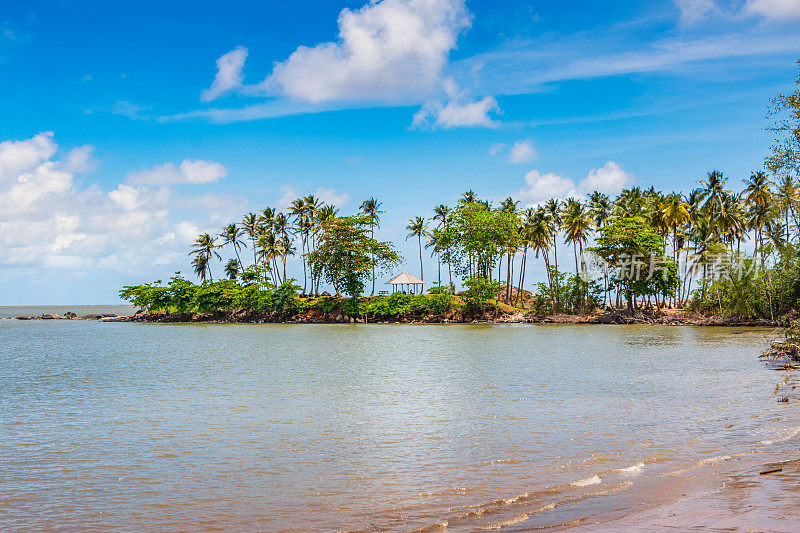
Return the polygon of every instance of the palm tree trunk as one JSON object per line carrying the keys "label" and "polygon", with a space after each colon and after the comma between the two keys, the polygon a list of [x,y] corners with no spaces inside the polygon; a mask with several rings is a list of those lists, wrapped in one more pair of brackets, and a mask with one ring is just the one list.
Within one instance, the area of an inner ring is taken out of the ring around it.
{"label": "palm tree trunk", "polygon": [[[374,258],[373,256],[372,273],[372,285],[371,296],[374,296],[375,286],[376,277],[375,275]],[[374,224],[370,224],[371,233],[371,237],[374,241]]]}
{"label": "palm tree trunk", "polygon": [[578,258],[576,242],[577,241],[573,240],[574,255],[575,261],[576,277],[578,274]]}
{"label": "palm tree trunk", "polygon": [[418,236],[419,253],[420,265],[420,270],[421,276],[420,274],[420,279],[424,281],[422,256],[421,239],[421,232]]}

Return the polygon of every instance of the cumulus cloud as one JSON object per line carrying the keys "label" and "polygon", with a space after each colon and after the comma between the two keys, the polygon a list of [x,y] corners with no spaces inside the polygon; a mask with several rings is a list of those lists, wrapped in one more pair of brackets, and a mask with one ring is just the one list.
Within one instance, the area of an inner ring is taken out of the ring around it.
{"label": "cumulus cloud", "polygon": [[93,157],[94,147],[90,145],[78,147],[73,149],[68,153],[66,158],[62,163],[62,168],[68,172],[75,173],[86,173],[94,171],[100,163]]}
{"label": "cumulus cloud", "polygon": [[745,7],[745,12],[770,18],[777,19],[795,19],[800,18],[800,0],[747,0]]}
{"label": "cumulus cloud", "polygon": [[632,175],[626,172],[614,161],[608,161],[603,167],[592,169],[584,180],[582,180],[580,186],[584,193],[588,193],[593,191],[597,191],[609,194],[620,192],[623,189],[632,185],[634,178]]}
{"label": "cumulus cloud", "polygon": [[179,166],[169,162],[159,165],[155,165],[152,169],[129,173],[127,179],[128,183],[135,184],[165,185],[182,184],[204,184],[214,182],[228,175],[228,169],[219,163],[213,161],[185,159]]}
{"label": "cumulus cloud", "polygon": [[573,179],[554,173],[543,173],[538,170],[532,170],[525,175],[525,187],[519,190],[515,196],[527,205],[534,205],[548,200],[552,198],[563,199],[570,197],[580,197],[595,191],[613,195],[618,193],[623,189],[632,185],[634,181],[634,176],[628,173],[614,161],[609,161],[599,168],[593,168],[585,178],[576,183]]}
{"label": "cumulus cloud", "polygon": [[261,86],[270,94],[284,95],[299,100],[316,103],[334,101],[416,101],[438,89],[441,76],[451,50],[455,47],[459,33],[470,26],[471,20],[463,0],[384,0],[379,2],[371,2],[357,10],[343,9],[338,18],[339,38],[336,42],[321,43],[313,47],[300,46],[284,61],[276,64],[272,73]]}
{"label": "cumulus cloud", "polygon": [[19,173],[32,170],[40,164],[54,155],[57,149],[56,145],[53,141],[53,132],[43,132],[30,139],[17,141],[8,140],[0,143],[0,181],[12,177],[16,177]]}
{"label": "cumulus cloud", "polygon": [[446,103],[439,100],[432,100],[424,104],[415,114],[412,121],[412,128],[448,129],[460,127],[479,127],[496,128],[499,124],[490,115],[501,112],[495,97],[487,96],[480,100],[474,100],[469,97],[466,91],[461,91],[453,80],[446,80],[444,87],[449,99]]}
{"label": "cumulus cloud", "polygon": [[720,10],[713,0],[673,0],[681,13],[681,18],[683,22],[690,24],[695,23],[711,15],[720,13]]}
{"label": "cumulus cloud", "polygon": [[533,145],[531,140],[523,140],[515,143],[512,145],[508,158],[511,163],[520,163],[529,162],[537,158],[537,153]]}
{"label": "cumulus cloud", "polygon": [[240,46],[220,57],[217,61],[217,73],[214,80],[209,88],[203,91],[201,95],[201,100],[205,102],[212,101],[225,93],[242,85],[242,69],[248,54],[248,50]]}
{"label": "cumulus cloud", "polygon": [[208,225],[209,221],[181,221],[174,225],[170,217],[173,199],[168,188],[120,183],[113,191],[105,192],[95,185],[85,188],[75,187],[73,171],[85,167],[85,154],[92,152],[85,147],[74,150],[61,162],[54,159],[58,149],[51,132],[46,132],[25,140],[0,142],[0,269],[7,273],[29,271],[41,268],[67,268],[75,272],[102,269],[114,269],[127,272],[150,272],[154,264],[174,264],[179,269],[187,266],[186,248],[195,236],[201,224]]}

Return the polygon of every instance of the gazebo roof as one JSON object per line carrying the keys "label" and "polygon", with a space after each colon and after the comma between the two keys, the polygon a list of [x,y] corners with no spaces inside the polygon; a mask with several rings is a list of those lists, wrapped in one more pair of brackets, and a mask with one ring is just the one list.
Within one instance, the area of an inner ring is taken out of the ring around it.
{"label": "gazebo roof", "polygon": [[387,284],[393,285],[408,284],[423,284],[424,286],[424,281],[419,279],[407,272],[404,272],[385,283]]}

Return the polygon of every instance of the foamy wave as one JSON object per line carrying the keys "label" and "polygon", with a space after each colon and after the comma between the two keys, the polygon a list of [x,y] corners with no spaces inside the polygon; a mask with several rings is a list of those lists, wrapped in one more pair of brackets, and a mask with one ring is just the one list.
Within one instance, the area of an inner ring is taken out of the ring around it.
{"label": "foamy wave", "polygon": [[785,441],[793,438],[800,433],[800,426],[794,428],[785,436],[780,438],[769,440],[759,441],[759,444],[763,445],[767,445]]}
{"label": "foamy wave", "polygon": [[612,470],[616,472],[628,474],[637,474],[641,472],[646,464],[640,462],[634,465],[628,467]]}
{"label": "foamy wave", "polygon": [[601,483],[601,479],[598,475],[594,475],[594,476],[587,478],[575,481],[570,483],[570,485],[578,487],[582,487]]}

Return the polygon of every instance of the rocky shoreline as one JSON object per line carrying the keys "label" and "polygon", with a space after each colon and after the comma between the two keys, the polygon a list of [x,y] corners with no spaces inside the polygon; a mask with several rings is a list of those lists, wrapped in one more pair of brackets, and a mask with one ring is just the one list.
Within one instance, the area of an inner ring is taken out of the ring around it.
{"label": "rocky shoreline", "polygon": [[[352,317],[338,310],[327,314],[315,310],[289,316],[273,313],[264,313],[247,310],[207,313],[177,313],[157,312],[149,313],[141,311],[129,316],[101,315],[87,315],[83,317],[71,317],[80,320],[100,320],[106,322],[165,323],[254,323],[317,324],[360,323],[403,324],[560,324],[645,325],[755,327],[777,327],[779,322],[760,319],[737,319],[714,316],[704,316],[682,312],[639,312],[631,313],[615,310],[589,315],[574,315],[566,314],[538,315],[520,312],[476,315],[464,315],[456,311],[449,312],[444,315],[403,316],[391,317]],[[17,317],[22,320],[29,319],[68,318],[53,315],[40,317]]]}
{"label": "rocky shoreline", "polygon": [[121,316],[114,314],[90,314],[79,316],[72,312],[68,312],[63,315],[53,314],[43,314],[38,316],[30,315],[23,315],[15,317],[18,320],[78,320],[111,321],[129,321],[127,320],[122,320],[130,317]]}

